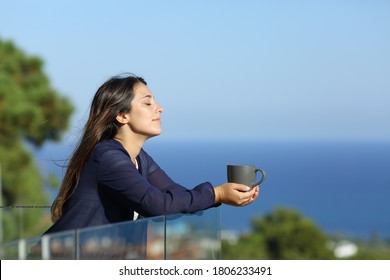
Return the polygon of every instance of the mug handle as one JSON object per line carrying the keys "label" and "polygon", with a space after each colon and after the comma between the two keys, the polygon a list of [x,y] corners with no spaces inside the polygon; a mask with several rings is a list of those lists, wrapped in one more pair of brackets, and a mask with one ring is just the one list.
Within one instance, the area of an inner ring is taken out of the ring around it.
{"label": "mug handle", "polygon": [[256,173],[259,172],[263,175],[262,176],[260,180],[261,181],[259,181],[256,183],[251,186],[254,187],[261,184],[264,180],[266,178],[266,174],[265,171],[261,170],[263,169],[256,168],[254,172]]}

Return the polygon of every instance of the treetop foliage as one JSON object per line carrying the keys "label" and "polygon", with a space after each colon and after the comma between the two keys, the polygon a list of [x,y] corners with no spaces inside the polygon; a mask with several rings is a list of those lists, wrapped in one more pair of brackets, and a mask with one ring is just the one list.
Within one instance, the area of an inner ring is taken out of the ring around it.
{"label": "treetop foliage", "polygon": [[[44,188],[44,179],[26,143],[27,142],[39,148],[47,141],[60,141],[62,132],[68,129],[71,115],[74,109],[69,99],[59,94],[50,84],[49,79],[43,70],[44,64],[42,58],[28,55],[18,48],[13,42],[0,39],[0,163],[3,201],[1,201],[1,206],[26,205],[48,205],[48,198]],[[16,230],[21,218],[10,212],[4,211],[4,240],[20,238]],[[41,215],[40,211],[26,211],[23,220],[23,227],[26,232],[33,229]]]}
{"label": "treetop foliage", "polygon": [[73,107],[70,101],[65,97],[59,95],[51,86],[48,78],[43,71],[43,62],[39,57],[27,55],[20,50],[11,42],[0,40],[0,139],[2,146],[6,142],[24,138],[36,146],[40,146],[47,140],[52,140],[56,141],[60,140],[61,132],[67,129],[69,125],[69,118],[73,111]]}

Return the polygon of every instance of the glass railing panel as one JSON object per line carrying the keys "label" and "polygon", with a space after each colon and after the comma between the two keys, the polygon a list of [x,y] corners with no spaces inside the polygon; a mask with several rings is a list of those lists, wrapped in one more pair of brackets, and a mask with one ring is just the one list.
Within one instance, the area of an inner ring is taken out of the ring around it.
{"label": "glass railing panel", "polygon": [[221,259],[221,253],[220,221],[219,208],[213,208],[193,214],[173,215],[167,217],[166,226],[166,259],[192,259],[196,260],[209,259]]}
{"label": "glass railing panel", "polygon": [[4,260],[22,260],[59,259],[74,259],[76,255],[75,244],[75,230],[70,232],[63,232],[49,235],[45,235],[42,239],[40,236],[28,239],[21,239],[14,241],[3,243],[0,247],[0,258]]}
{"label": "glass railing panel", "polygon": [[38,259],[42,259],[41,239],[41,237],[39,236],[37,237],[36,237],[28,239],[25,240],[24,248],[24,252],[21,252],[22,256],[23,254],[23,259],[28,259],[33,260],[33,259],[37,260]]}
{"label": "glass railing panel", "polygon": [[28,239],[24,238],[14,241],[2,242],[0,246],[0,259],[136,259],[140,260],[149,259],[220,259],[221,255],[220,240],[220,225],[219,208],[214,208],[192,214],[164,216],[94,227],[78,230],[67,231],[40,236]]}
{"label": "glass railing panel", "polygon": [[[66,231],[44,235],[41,239],[39,245],[41,252],[42,259],[61,260],[71,260],[77,258],[77,253],[76,249],[77,239],[76,230],[69,230],[71,231]],[[39,254],[36,249],[35,254]]]}
{"label": "glass railing panel", "polygon": [[105,259],[131,259],[135,260],[154,259],[159,259],[164,257],[164,236],[165,216],[151,218],[134,221],[118,223],[103,226],[84,229],[78,231],[78,258],[86,260]]}
{"label": "glass railing panel", "polygon": [[20,259],[19,252],[19,248],[21,245],[22,240],[15,240],[17,241],[12,241],[4,243],[1,244],[0,249],[0,259],[5,260],[15,260]]}
{"label": "glass railing panel", "polygon": [[0,246],[0,258],[5,260],[6,259],[11,259],[15,260],[17,259],[21,260],[30,259],[42,259],[41,241],[41,237],[36,237],[29,239],[21,239],[5,243]]}
{"label": "glass railing panel", "polygon": [[165,230],[166,216],[161,216],[157,218],[148,218],[147,232],[146,241],[146,255],[145,259],[150,260],[161,260],[165,259],[165,241],[166,237],[165,234]]}

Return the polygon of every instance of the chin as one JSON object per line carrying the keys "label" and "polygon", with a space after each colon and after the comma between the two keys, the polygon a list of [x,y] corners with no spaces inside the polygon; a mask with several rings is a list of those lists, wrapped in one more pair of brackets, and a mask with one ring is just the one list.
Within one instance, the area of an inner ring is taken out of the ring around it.
{"label": "chin", "polygon": [[162,132],[161,130],[159,131],[158,131],[151,133],[148,135],[148,139],[152,138],[153,137],[159,136]]}

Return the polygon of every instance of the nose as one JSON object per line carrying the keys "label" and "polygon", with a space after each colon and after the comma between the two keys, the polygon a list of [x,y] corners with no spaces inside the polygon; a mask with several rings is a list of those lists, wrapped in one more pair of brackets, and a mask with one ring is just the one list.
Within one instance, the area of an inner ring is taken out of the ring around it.
{"label": "nose", "polygon": [[163,107],[159,104],[157,102],[157,111],[158,113],[162,113],[164,111]]}

